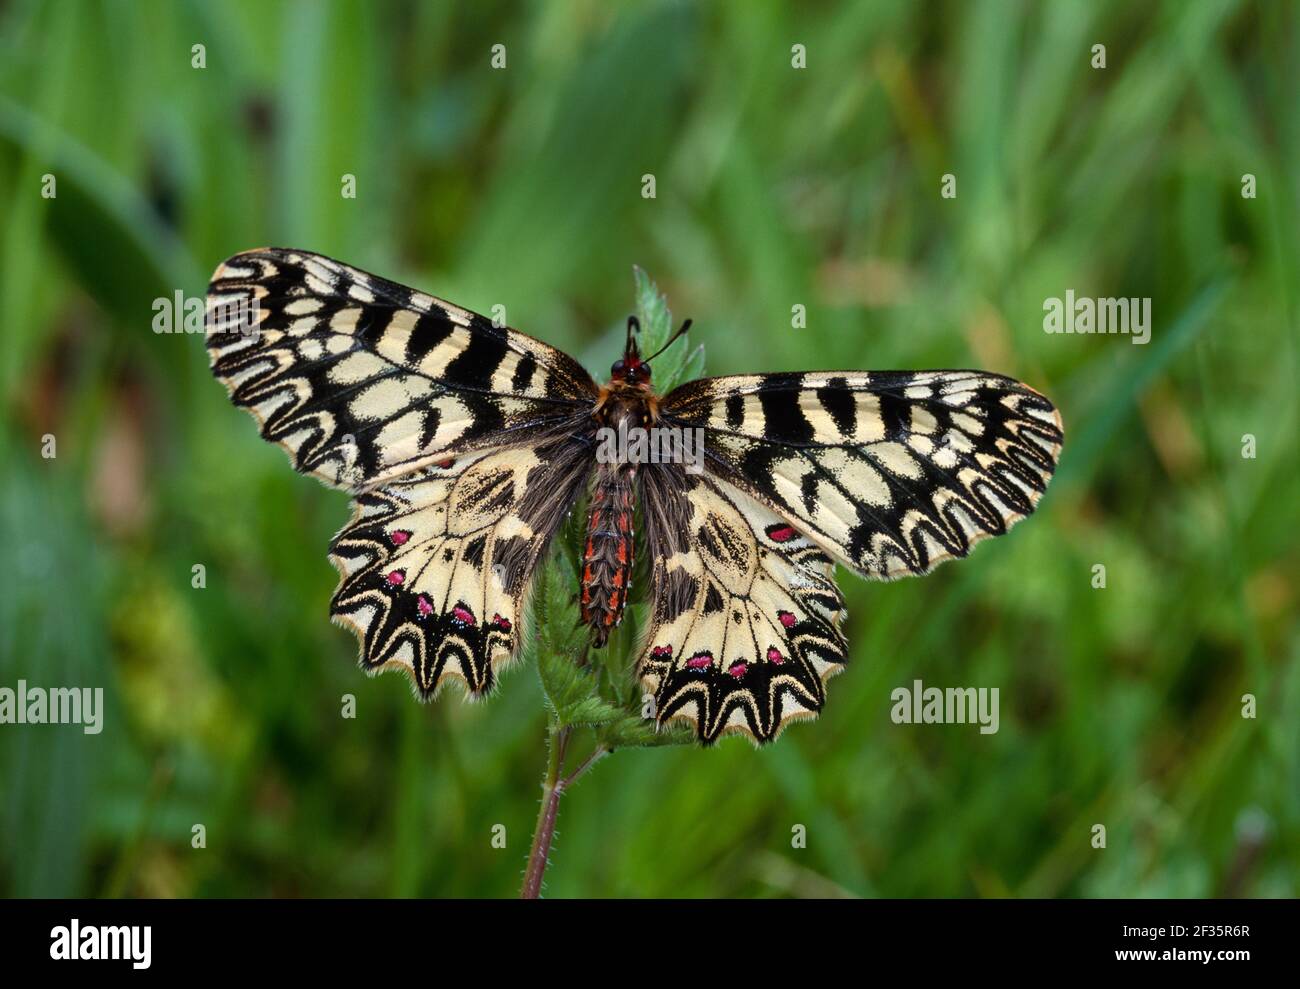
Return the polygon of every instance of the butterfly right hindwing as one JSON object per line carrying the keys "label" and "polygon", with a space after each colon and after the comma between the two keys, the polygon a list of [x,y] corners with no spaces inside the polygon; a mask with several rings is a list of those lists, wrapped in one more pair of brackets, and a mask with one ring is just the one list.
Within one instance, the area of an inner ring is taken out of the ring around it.
{"label": "butterfly right hindwing", "polygon": [[647,471],[643,486],[653,565],[651,623],[638,672],[655,701],[655,714],[660,724],[679,718],[693,723],[701,740],[709,743],[727,732],[742,732],[759,741],[770,741],[793,718],[815,716],[825,703],[825,681],[847,662],[847,647],[839,628],[845,614],[831,559],[822,550],[749,495],[713,478]]}

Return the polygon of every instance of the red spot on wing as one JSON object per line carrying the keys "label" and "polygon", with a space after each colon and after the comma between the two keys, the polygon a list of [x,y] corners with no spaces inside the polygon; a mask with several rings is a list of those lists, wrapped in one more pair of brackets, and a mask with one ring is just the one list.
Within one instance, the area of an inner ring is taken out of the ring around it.
{"label": "red spot on wing", "polygon": [[400,546],[406,543],[411,536],[411,532],[406,530],[395,530],[390,533],[390,541],[396,546]]}
{"label": "red spot on wing", "polygon": [[712,656],[706,653],[699,653],[687,660],[685,667],[693,669],[699,669],[709,667],[712,662]]}
{"label": "red spot on wing", "polygon": [[452,608],[452,616],[454,621],[471,626],[476,625],[476,619],[473,613],[462,605],[458,605]]}
{"label": "red spot on wing", "polygon": [[388,573],[386,577],[388,583],[395,586],[403,583],[405,578],[405,570],[393,570]]}
{"label": "red spot on wing", "polygon": [[433,612],[433,606],[431,600],[426,594],[420,594],[417,599],[417,610],[421,616],[427,616]]}
{"label": "red spot on wing", "polygon": [[784,658],[779,650],[775,647],[770,647],[767,653],[767,657],[768,661],[774,664],[779,665],[783,664]]}
{"label": "red spot on wing", "polygon": [[780,524],[769,526],[766,530],[768,537],[775,542],[779,543],[783,543],[788,541],[796,536],[796,532],[794,528],[786,524]]}
{"label": "red spot on wing", "polygon": [[777,617],[782,625],[787,629],[792,627],[796,622],[796,618],[791,612],[785,611],[778,611]]}
{"label": "red spot on wing", "polygon": [[746,673],[749,665],[743,661],[737,661],[728,668],[728,673],[736,679],[741,679]]}

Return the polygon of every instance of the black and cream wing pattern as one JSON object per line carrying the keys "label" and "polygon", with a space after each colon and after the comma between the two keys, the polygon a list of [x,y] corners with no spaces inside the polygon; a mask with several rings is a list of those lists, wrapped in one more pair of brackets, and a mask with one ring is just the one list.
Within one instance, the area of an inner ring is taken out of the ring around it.
{"label": "black and cream wing pattern", "polygon": [[253,414],[264,438],[285,448],[297,470],[349,491],[364,490],[459,452],[504,444],[513,436],[531,437],[567,422],[590,407],[597,389],[589,374],[569,355],[455,305],[322,256],[302,251],[269,248],[237,254],[217,268],[208,290],[208,350],[214,373],[226,386],[234,403]]}
{"label": "black and cream wing pattern", "polygon": [[[647,528],[650,533],[654,595],[651,603],[649,635],[639,671],[660,725],[676,719],[690,721],[702,741],[711,742],[727,732],[741,732],[760,742],[771,740],[794,718],[816,716],[825,702],[825,681],[844,667],[848,649],[840,628],[845,613],[842,594],[835,583],[833,559],[769,508],[734,486],[703,474],[674,485],[652,470],[647,479]],[[663,512],[675,518],[673,525],[655,525],[654,512]]]}
{"label": "black and cream wing pattern", "polygon": [[925,573],[944,560],[965,556],[978,541],[1001,534],[1033,511],[1055,469],[1063,437],[1060,416],[1046,397],[1014,379],[981,371],[940,370],[909,372],[836,372],[754,375],[699,380],[682,385],[663,399],[662,422],[705,431],[706,473],[684,496],[668,482],[651,481],[648,500],[670,518],[689,519],[686,538],[666,539],[656,553],[651,629],[639,669],[661,720],[687,719],[706,741],[735,730],[761,741],[773,738],[790,718],[815,714],[823,705],[825,680],[841,670],[848,655],[839,630],[844,604],[832,578],[834,562],[869,578],[886,579]]}
{"label": "black and cream wing pattern", "polygon": [[295,469],[354,494],[353,518],[332,542],[331,558],[343,579],[331,603],[331,616],[358,635],[364,669],[406,668],[422,696],[432,696],[450,676],[478,695],[493,687],[496,668],[517,654],[523,604],[533,570],[586,478],[570,447],[552,438],[570,435],[575,417],[585,418],[597,390],[586,370],[561,351],[446,302],[308,251],[268,248],[237,254],[218,267],[208,291],[207,344],[213,372],[226,386],[234,404],[252,413],[263,437],[285,449]]}
{"label": "black and cream wing pattern", "polygon": [[[331,558],[341,577],[330,615],[356,634],[365,670],[404,669],[424,699],[455,679],[474,697],[491,691],[501,668],[520,653],[528,592],[561,522],[586,499],[587,527],[576,593],[595,649],[625,617],[640,524],[651,585],[649,619],[635,665],[658,721],[688,720],[705,743],[732,732],[769,742],[791,721],[818,715],[826,702],[826,682],[847,663],[844,598],[835,582],[835,565],[876,580],[924,573],[1031,514],[1053,474],[1063,439],[1060,416],[1045,396],[1012,378],[975,370],[786,373],[698,379],[658,397],[631,319],[624,354],[601,386],[571,356],[448,302],[308,251],[268,248],[239,253],[218,267],[208,291],[207,345],[212,368],[236,405],[251,412],[263,437],[284,449],[295,469],[352,494],[352,517],[331,543]],[[631,429],[698,435],[698,461],[606,460],[603,435]]]}

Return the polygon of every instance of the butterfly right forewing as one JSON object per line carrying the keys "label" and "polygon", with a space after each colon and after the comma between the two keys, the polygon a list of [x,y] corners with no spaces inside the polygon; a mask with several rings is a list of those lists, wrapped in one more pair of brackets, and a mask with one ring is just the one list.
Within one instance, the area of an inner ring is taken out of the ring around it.
{"label": "butterfly right forewing", "polygon": [[946,370],[906,372],[816,372],[703,379],[678,387],[661,403],[666,424],[704,430],[708,469],[761,501],[840,561],[864,576],[885,579],[927,572],[944,559],[965,556],[977,541],[1001,534],[1033,510],[1053,474],[1063,437],[1059,413],[1043,395],[1014,379],[984,371]]}

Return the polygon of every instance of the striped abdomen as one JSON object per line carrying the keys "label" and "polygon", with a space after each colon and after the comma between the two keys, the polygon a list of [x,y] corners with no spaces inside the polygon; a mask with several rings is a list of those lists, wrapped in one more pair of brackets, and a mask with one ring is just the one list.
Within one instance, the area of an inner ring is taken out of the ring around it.
{"label": "striped abdomen", "polygon": [[598,470],[592,495],[582,565],[581,596],[581,620],[594,630],[593,643],[598,648],[604,645],[612,629],[621,623],[633,566],[633,533],[635,468],[608,466]]}

